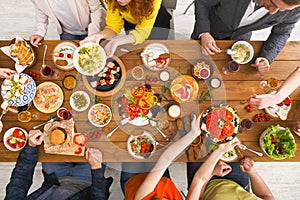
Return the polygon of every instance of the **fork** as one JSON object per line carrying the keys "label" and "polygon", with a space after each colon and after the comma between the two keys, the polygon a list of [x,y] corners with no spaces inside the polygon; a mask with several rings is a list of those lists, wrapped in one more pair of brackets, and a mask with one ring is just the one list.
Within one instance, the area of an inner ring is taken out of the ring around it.
{"label": "fork", "polygon": [[250,149],[244,145],[242,144],[238,144],[237,146],[243,150],[247,150],[261,157],[262,156],[264,155],[260,152],[258,152],[254,150]]}

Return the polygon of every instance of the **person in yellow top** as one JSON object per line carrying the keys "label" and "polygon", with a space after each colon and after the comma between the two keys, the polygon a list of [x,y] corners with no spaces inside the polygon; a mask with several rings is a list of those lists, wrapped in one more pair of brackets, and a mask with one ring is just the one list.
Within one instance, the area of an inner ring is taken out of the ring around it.
{"label": "person in yellow top", "polygon": [[[240,169],[230,163],[230,165],[220,160],[223,153],[233,148],[240,142],[236,139],[223,144],[219,144],[218,148],[210,154],[203,164],[195,163],[190,163],[187,167],[188,179],[190,175],[193,178],[188,191],[187,200],[192,200],[196,199],[209,200],[237,199],[250,200],[257,200],[261,199],[270,200],[274,200],[273,194],[255,169],[253,160],[249,157],[245,157],[240,161],[239,166]],[[248,192],[249,190],[245,184],[245,180],[246,178],[248,183],[250,178],[252,193]],[[197,165],[199,166],[196,170],[192,169]],[[228,178],[233,173],[235,177]],[[194,170],[194,174],[190,171]]]}
{"label": "person in yellow top", "polygon": [[[81,41],[80,40],[80,45],[87,42],[92,42],[99,43],[101,39],[105,39],[112,38],[108,40],[110,40],[104,48],[108,57],[111,57],[114,53],[117,47],[121,45],[130,43],[134,44],[138,44],[142,43],[145,39],[167,39],[170,26],[171,15],[167,12],[166,8],[162,4],[162,0],[106,0],[107,5],[106,28],[100,32],[90,36]],[[123,27],[128,34],[123,36],[115,37],[120,33]],[[152,27],[160,27],[159,31],[156,32]]]}

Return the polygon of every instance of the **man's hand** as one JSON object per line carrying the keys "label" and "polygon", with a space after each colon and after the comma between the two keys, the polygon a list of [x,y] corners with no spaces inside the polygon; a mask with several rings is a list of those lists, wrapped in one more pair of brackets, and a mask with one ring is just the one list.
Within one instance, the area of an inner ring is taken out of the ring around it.
{"label": "man's hand", "polygon": [[78,43],[81,45],[85,44],[83,43],[91,42],[99,44],[101,39],[103,39],[100,34],[94,34],[92,35],[87,37],[83,40]]}
{"label": "man's hand", "polygon": [[32,147],[36,147],[37,145],[41,145],[42,141],[43,143],[44,138],[44,134],[39,130],[30,130],[29,132],[28,141],[28,145]]}
{"label": "man's hand", "polygon": [[223,161],[219,160],[217,164],[216,164],[214,169],[212,173],[212,175],[223,177],[230,173],[232,170],[231,166]]}
{"label": "man's hand", "polygon": [[10,76],[11,74],[15,74],[17,72],[8,68],[0,68],[0,78],[6,78]]}
{"label": "man's hand", "polygon": [[256,67],[259,72],[268,72],[270,68],[270,66],[269,62],[266,58],[262,57],[258,57],[255,62],[255,64],[251,64],[252,67]]}
{"label": "man's hand", "polygon": [[33,46],[38,47],[40,43],[44,38],[42,36],[38,35],[35,34],[35,35],[30,36],[30,42]]}
{"label": "man's hand", "polygon": [[85,156],[89,163],[91,167],[91,169],[98,169],[102,168],[102,160],[103,158],[102,153],[99,149],[95,148],[90,148],[92,147],[88,148],[85,154]]}
{"label": "man's hand", "polygon": [[248,174],[253,172],[255,170],[254,166],[254,162],[252,158],[250,157],[244,157],[240,162],[240,167],[243,172],[248,173]]}
{"label": "man's hand", "polygon": [[201,42],[202,50],[201,48],[202,54],[207,55],[214,55],[215,53],[219,53],[221,52],[220,48],[216,45],[216,43],[214,39],[210,33],[206,32],[201,35]]}

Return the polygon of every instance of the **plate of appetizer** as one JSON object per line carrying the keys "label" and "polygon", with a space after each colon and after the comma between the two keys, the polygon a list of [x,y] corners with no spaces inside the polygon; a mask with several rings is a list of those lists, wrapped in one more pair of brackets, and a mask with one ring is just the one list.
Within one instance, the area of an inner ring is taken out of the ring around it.
{"label": "plate of appetizer", "polygon": [[297,149],[297,146],[294,138],[292,134],[288,128],[281,127],[278,125],[274,126],[272,126],[268,128],[260,135],[259,142],[262,149],[266,155],[272,159],[277,160],[282,160],[286,158],[291,158],[295,156],[295,153]]}
{"label": "plate of appetizer", "polygon": [[16,106],[18,107],[26,105],[30,103],[34,97],[36,92],[36,85],[34,81],[29,75],[22,73],[18,74],[14,74],[5,79],[2,83],[1,90],[1,94],[4,100],[2,108],[5,110],[10,106]]}
{"label": "plate of appetizer", "polygon": [[18,127],[13,127],[9,129],[4,133],[3,140],[5,147],[11,151],[18,151],[22,149],[26,144],[28,136],[27,132],[23,129]]}
{"label": "plate of appetizer", "polygon": [[81,112],[85,110],[89,107],[90,102],[90,98],[88,94],[84,91],[75,91],[70,97],[70,105],[74,111]]}
{"label": "plate of appetizer", "polygon": [[143,51],[140,56],[142,57],[142,61],[146,68],[153,71],[159,71],[163,70],[169,65],[170,61],[170,54],[168,49],[165,45],[158,43],[152,43],[148,45],[147,45]]}
{"label": "plate of appetizer", "polygon": [[200,60],[196,62],[196,63],[193,67],[192,72],[192,76],[197,80],[205,80],[209,78],[210,78],[213,73],[213,65],[210,61],[204,60]]}
{"label": "plate of appetizer", "polygon": [[150,85],[146,84],[146,85],[135,86],[133,87],[129,87],[125,89],[123,95],[117,99],[119,106],[119,115],[123,118],[129,118],[129,123],[136,126],[143,126],[149,124],[149,118],[155,118],[157,114],[160,109],[161,96],[152,89]]}
{"label": "plate of appetizer", "polygon": [[220,159],[224,161],[225,162],[231,162],[238,158],[236,151],[233,147],[232,149],[228,151],[223,153]]}
{"label": "plate of appetizer", "polygon": [[232,46],[231,49],[232,49],[237,52],[231,56],[232,59],[239,64],[245,64],[249,63],[252,59],[254,55],[254,50],[252,46],[249,42],[243,41],[237,41],[239,42],[235,42]]}
{"label": "plate of appetizer", "polygon": [[278,117],[282,120],[286,120],[288,115],[289,110],[290,111],[292,104],[291,98],[290,97],[286,97],[283,101],[278,104],[275,105],[270,107],[265,108],[266,113],[273,117],[278,118]]}
{"label": "plate of appetizer", "polygon": [[127,144],[127,149],[129,153],[133,158],[138,159],[146,159],[152,156],[155,151],[156,147],[156,142],[152,135],[149,132],[145,131],[142,134],[138,135],[131,135],[128,137]]}
{"label": "plate of appetizer", "polygon": [[203,113],[201,119],[201,123],[200,127],[204,135],[214,142],[217,143],[225,143],[234,139],[239,129],[240,119],[237,113],[233,108],[228,105],[219,104],[219,105],[212,106],[206,109]]}
{"label": "plate of appetizer", "polygon": [[91,76],[100,73],[105,66],[107,57],[105,52],[103,48],[98,44],[90,42],[86,43],[84,43],[84,44],[77,48],[73,54],[73,63],[75,67],[78,72],[84,75]]}
{"label": "plate of appetizer", "polygon": [[62,42],[57,45],[54,49],[52,56],[54,63],[59,69],[67,71],[71,70],[74,68],[73,61],[73,54],[75,50],[76,50],[78,46],[76,43],[71,42],[67,41],[69,42]]}
{"label": "plate of appetizer", "polygon": [[35,97],[34,96],[33,102],[34,106],[41,112],[46,113],[50,113],[54,112],[62,105],[64,97],[63,94],[62,90],[56,83],[50,82],[44,82],[39,85],[38,85]]}
{"label": "plate of appetizer", "polygon": [[126,78],[126,69],[122,61],[118,58],[114,56],[112,58],[108,58],[105,67],[99,73],[92,76],[83,76],[83,80],[84,84],[89,91],[97,96],[107,96],[112,95],[119,91],[123,86],[125,82]]}
{"label": "plate of appetizer", "polygon": [[176,101],[180,103],[190,102],[196,99],[199,90],[199,86],[197,82],[192,76],[186,75],[181,75],[173,80],[170,86],[170,91],[172,98]]}
{"label": "plate of appetizer", "polygon": [[104,127],[111,121],[112,117],[112,113],[110,107],[105,104],[100,103],[93,105],[90,109],[88,113],[88,118],[91,124],[95,126],[96,127]]}

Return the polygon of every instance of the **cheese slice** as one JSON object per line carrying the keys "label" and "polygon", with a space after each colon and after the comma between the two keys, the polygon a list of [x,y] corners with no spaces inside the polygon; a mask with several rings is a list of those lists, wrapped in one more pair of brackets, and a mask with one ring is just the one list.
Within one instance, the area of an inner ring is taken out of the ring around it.
{"label": "cheese slice", "polygon": [[289,111],[283,108],[281,106],[278,111],[276,113],[279,117],[281,120],[286,120],[287,118],[288,112]]}

